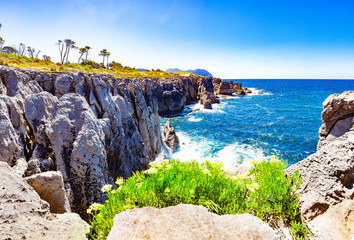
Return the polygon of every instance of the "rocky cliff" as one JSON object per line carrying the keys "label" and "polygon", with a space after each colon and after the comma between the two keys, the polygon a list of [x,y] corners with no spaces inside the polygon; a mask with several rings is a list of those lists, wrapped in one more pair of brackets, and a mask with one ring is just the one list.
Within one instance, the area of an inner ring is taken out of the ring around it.
{"label": "rocky cliff", "polygon": [[207,108],[211,108],[211,104],[215,103],[219,103],[219,100],[215,97],[214,93],[213,78],[209,77],[177,77],[179,78],[165,79],[161,79],[157,80],[159,85],[158,88],[158,96],[159,114],[164,116],[177,114],[183,111],[184,106],[188,104],[195,103],[200,100],[200,103],[205,106],[208,104]]}
{"label": "rocky cliff", "polygon": [[[6,67],[0,67],[0,161],[6,162],[21,175],[27,177],[36,175],[35,179],[49,179],[44,173],[57,171],[61,174],[67,199],[61,202],[70,202],[70,208],[62,206],[58,209],[69,209],[86,217],[86,210],[93,202],[103,202],[104,194],[99,190],[106,184],[114,185],[114,181],[118,176],[129,177],[136,171],[145,170],[161,151],[161,133],[159,115],[169,115],[181,112],[185,105],[199,100],[207,108],[211,108],[211,104],[218,102],[214,94],[213,77],[175,77],[171,79],[131,78],[116,78],[112,75],[56,72],[46,72]],[[34,188],[40,183],[31,182]],[[56,197],[46,195],[49,200]]]}
{"label": "rocky cliff", "polygon": [[22,175],[28,176],[49,171],[58,171],[62,174],[65,188],[72,210],[84,216],[88,206],[94,202],[101,202],[104,197],[100,190],[106,183],[114,184],[113,180],[119,176],[127,177],[131,176],[133,172],[146,169],[150,161],[154,160],[161,150],[161,132],[158,112],[157,91],[156,82],[146,79],[117,79],[110,75],[54,72],[51,73],[4,67],[0,67],[0,160],[6,162]]}
{"label": "rocky cliff", "polygon": [[336,94],[329,96],[323,104],[322,119],[323,123],[319,131],[319,140],[317,152],[300,162],[287,169],[288,173],[293,173],[296,169],[300,171],[303,181],[299,191],[300,195],[300,207],[301,215],[312,231],[315,239],[327,240],[344,239],[352,240],[354,236],[354,148],[354,91],[348,91],[341,94]]}

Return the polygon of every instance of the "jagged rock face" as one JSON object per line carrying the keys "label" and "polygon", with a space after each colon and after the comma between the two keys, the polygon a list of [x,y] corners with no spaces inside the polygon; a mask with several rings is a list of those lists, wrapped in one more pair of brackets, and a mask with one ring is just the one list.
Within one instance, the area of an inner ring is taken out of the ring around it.
{"label": "jagged rock face", "polygon": [[86,239],[85,235],[88,230],[89,226],[86,222],[80,219],[79,215],[74,213],[54,214],[49,213],[49,204],[42,200],[36,192],[24,179],[5,162],[0,162],[0,235],[2,239]]}
{"label": "jagged rock face", "polygon": [[240,94],[242,91],[242,83],[235,83],[232,81],[224,81],[218,78],[214,78],[213,81],[214,90],[216,95],[232,95],[233,93]]}
{"label": "jagged rock face", "polygon": [[118,214],[114,217],[114,223],[107,240],[130,239],[194,239],[234,239],[241,240],[248,239],[270,239],[268,240],[282,239],[267,224],[258,218],[249,214],[231,215],[226,215],[220,216],[209,212],[207,208],[201,206],[182,204],[178,204],[180,205],[159,209],[148,207],[131,209]]}
{"label": "jagged rock face", "polygon": [[319,135],[318,150],[323,145],[345,134],[350,128],[353,124],[354,114],[354,91],[346,91],[341,94],[337,94],[331,95],[325,100],[323,104],[322,119],[323,123],[319,131]]}
{"label": "jagged rock face", "polygon": [[158,80],[159,84],[158,100],[159,112],[160,115],[173,115],[181,112],[186,104],[190,104],[198,100],[197,92],[195,88],[195,84],[193,83],[194,79],[192,78],[176,78],[172,79],[164,79]]}
{"label": "jagged rock face", "polygon": [[[42,91],[42,89],[37,82],[33,81],[30,77],[23,73],[19,71],[9,68],[1,68],[0,79],[1,77],[2,83],[2,89],[4,89],[1,93],[2,95],[6,95],[12,97],[19,95],[23,98],[30,94],[34,93],[38,93]],[[6,88],[6,92],[4,91]]]}
{"label": "jagged rock face", "polygon": [[0,160],[7,162],[10,166],[14,166],[18,159],[25,157],[25,153],[24,149],[26,133],[26,123],[23,117],[24,108],[22,99],[18,99],[11,97],[0,95]]}
{"label": "jagged rock face", "polygon": [[[213,78],[209,77],[177,77],[179,78],[167,79],[162,79],[158,80],[159,85],[158,88],[158,96],[159,114],[164,116],[169,115],[173,115],[182,112],[185,105],[193,103],[204,98],[202,105],[209,99],[210,106],[213,103],[219,103],[219,100],[214,96]],[[209,106],[206,107],[210,108]]]}
{"label": "jagged rock face", "polygon": [[[345,215],[336,213],[347,211],[345,209],[335,210],[337,205],[347,206],[352,208],[352,204],[340,204],[353,199],[354,195],[354,123],[353,119],[354,107],[354,92],[345,92],[342,94],[331,95],[324,103],[324,111],[322,112],[323,124],[320,129],[320,139],[318,151],[302,161],[288,168],[287,171],[290,174],[299,169],[303,182],[299,190],[300,196],[300,211],[302,216],[309,226],[316,226],[315,222],[321,223],[323,218],[327,221],[346,222]],[[318,235],[318,239],[352,239],[342,237],[340,232],[351,231],[346,224],[334,224],[331,236],[337,236],[333,238],[328,236]],[[319,234],[316,227],[313,230],[314,234]]]}
{"label": "jagged rock face", "polygon": [[158,89],[156,80],[146,79],[118,79],[112,76],[100,74],[66,73],[55,72],[49,73],[30,70],[1,67],[0,72],[1,81],[0,88],[1,92],[0,97],[0,160],[8,163],[15,168],[18,172],[29,176],[49,171],[60,171],[64,180],[66,193],[73,211],[80,213],[83,217],[87,217],[86,212],[87,207],[94,202],[103,202],[104,196],[100,190],[105,184],[114,184],[114,179],[119,176],[129,177],[136,171],[147,169],[149,162],[154,160],[161,150],[161,133],[158,112]]}
{"label": "jagged rock face", "polygon": [[84,97],[78,94],[65,94],[54,105],[49,118],[50,126],[47,132],[50,143],[54,153],[55,161],[57,168],[63,175],[66,186],[73,211],[76,212],[84,213],[91,203],[101,201],[103,197],[100,187],[113,180],[108,178],[107,163],[107,159],[104,142],[105,136],[101,125],[97,120]]}
{"label": "jagged rock face", "polygon": [[176,134],[174,127],[172,127],[170,119],[168,119],[164,127],[163,132],[163,141],[167,149],[172,153],[176,151],[179,145],[179,140],[177,135]]}

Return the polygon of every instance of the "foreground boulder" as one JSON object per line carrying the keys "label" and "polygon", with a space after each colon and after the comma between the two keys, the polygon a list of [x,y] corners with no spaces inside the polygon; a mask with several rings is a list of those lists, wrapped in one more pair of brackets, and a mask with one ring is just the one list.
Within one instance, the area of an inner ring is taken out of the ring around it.
{"label": "foreground boulder", "polygon": [[39,173],[26,178],[27,183],[36,191],[43,200],[47,201],[50,205],[50,213],[60,213],[71,212],[71,209],[69,203],[64,187],[63,177],[59,171],[49,171],[47,172]]}
{"label": "foreground boulder", "polygon": [[111,240],[128,239],[134,239],[138,240],[147,239],[228,239],[242,240],[247,239],[249,240],[264,239],[270,240],[277,239],[282,239],[267,224],[258,218],[249,214],[231,215],[225,215],[221,216],[209,212],[207,208],[201,206],[182,204],[179,205],[160,209],[149,207],[128,210],[116,215],[114,219],[114,223],[110,233],[107,239]]}
{"label": "foreground boulder", "polygon": [[[354,91],[341,94],[331,95],[323,104],[324,108],[322,115],[323,124],[320,129],[320,134],[319,147],[318,151],[302,161],[288,168],[287,171],[290,174],[299,169],[303,182],[299,190],[300,198],[300,211],[303,218],[317,239],[352,239],[354,236],[353,229],[354,223],[353,219],[354,175],[354,110]],[[331,234],[327,234],[328,230],[323,223],[336,223],[331,225]]]}
{"label": "foreground boulder", "polygon": [[41,199],[37,193],[33,189],[24,179],[5,162],[0,162],[0,235],[2,239],[86,239],[85,233],[88,232],[89,225],[84,221],[80,219],[79,215],[74,213],[56,214],[51,214],[49,210],[49,204]]}

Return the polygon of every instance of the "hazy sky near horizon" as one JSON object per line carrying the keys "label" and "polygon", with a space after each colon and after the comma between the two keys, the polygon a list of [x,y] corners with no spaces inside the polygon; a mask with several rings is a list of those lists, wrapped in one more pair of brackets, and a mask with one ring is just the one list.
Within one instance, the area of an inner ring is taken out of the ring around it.
{"label": "hazy sky near horizon", "polygon": [[[217,77],[226,78],[354,78],[354,0],[299,0],[295,1],[273,0],[204,0],[156,1],[140,0],[63,0],[59,1],[45,0],[0,0],[0,21],[3,25],[0,35],[6,40],[5,45],[14,45],[24,43],[42,51],[40,55],[45,54],[51,56],[53,61],[59,61],[59,52],[56,42],[60,39],[70,38],[77,42],[77,46],[82,47],[88,45],[93,48],[89,56],[92,60],[101,61],[98,52],[106,47],[111,53],[110,60],[118,61],[125,65],[138,68],[159,68],[163,70],[176,67],[182,69],[205,68]],[[78,52],[72,51],[69,58],[73,63],[78,61]]]}

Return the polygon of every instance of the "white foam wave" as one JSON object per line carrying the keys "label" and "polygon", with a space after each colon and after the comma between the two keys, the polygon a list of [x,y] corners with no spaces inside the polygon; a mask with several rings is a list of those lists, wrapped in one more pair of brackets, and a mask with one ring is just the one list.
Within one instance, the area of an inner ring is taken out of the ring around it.
{"label": "white foam wave", "polygon": [[247,145],[235,143],[226,146],[222,149],[213,154],[212,155],[213,142],[204,138],[196,140],[191,139],[189,136],[182,132],[177,133],[180,140],[180,146],[176,152],[167,157],[172,158],[178,159],[182,161],[189,161],[194,159],[201,163],[207,160],[214,162],[224,162],[224,170],[233,170],[236,165],[250,165],[251,160],[261,160],[267,158],[263,151],[252,147]]}
{"label": "white foam wave", "polygon": [[249,95],[274,95],[270,92],[267,92],[263,89],[259,89],[253,88],[249,87],[251,88],[247,88],[249,89],[253,92],[250,94],[246,94]]}
{"label": "white foam wave", "polygon": [[203,105],[199,103],[187,106],[189,110],[196,111],[203,113],[213,114],[216,113],[225,113],[223,109],[227,106],[227,103],[225,102],[221,102],[218,104],[212,104],[212,109],[204,109],[204,107]]}
{"label": "white foam wave", "polygon": [[203,120],[202,118],[197,118],[194,116],[190,116],[187,120],[191,122],[199,122]]}

